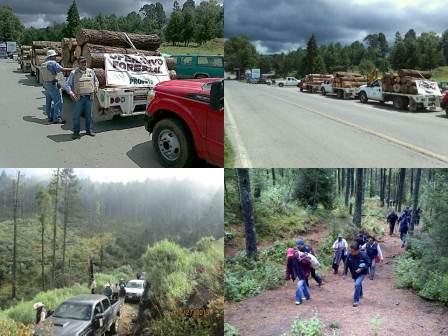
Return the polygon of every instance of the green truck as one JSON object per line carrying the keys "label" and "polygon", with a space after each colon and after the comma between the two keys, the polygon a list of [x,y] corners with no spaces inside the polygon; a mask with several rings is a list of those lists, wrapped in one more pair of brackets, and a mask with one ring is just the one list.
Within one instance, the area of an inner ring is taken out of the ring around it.
{"label": "green truck", "polygon": [[175,66],[176,74],[178,79],[182,79],[213,78],[224,78],[224,57],[221,55],[192,55],[186,54],[184,55],[176,55],[170,56],[176,59]]}

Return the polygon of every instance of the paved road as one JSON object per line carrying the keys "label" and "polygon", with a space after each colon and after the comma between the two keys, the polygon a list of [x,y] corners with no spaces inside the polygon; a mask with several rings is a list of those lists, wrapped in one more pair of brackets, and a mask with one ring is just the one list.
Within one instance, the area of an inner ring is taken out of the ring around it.
{"label": "paved road", "polygon": [[442,111],[436,112],[414,113],[395,111],[391,105],[382,105],[375,103],[364,105],[355,100],[339,100],[332,97],[298,92],[296,88],[282,88],[248,84],[234,81],[226,81],[225,96],[226,115],[225,128],[236,153],[235,166],[252,167],[444,167],[448,166],[448,119]]}
{"label": "paved road", "polygon": [[95,124],[96,137],[83,136],[80,140],[71,140],[71,113],[73,106],[68,96],[64,95],[63,117],[69,122],[65,125],[48,125],[44,111],[45,99],[42,91],[42,87],[36,84],[34,77],[17,71],[17,62],[1,59],[0,64],[0,167],[160,167],[152,148],[152,144],[148,134],[144,128],[143,116],[129,117]]}

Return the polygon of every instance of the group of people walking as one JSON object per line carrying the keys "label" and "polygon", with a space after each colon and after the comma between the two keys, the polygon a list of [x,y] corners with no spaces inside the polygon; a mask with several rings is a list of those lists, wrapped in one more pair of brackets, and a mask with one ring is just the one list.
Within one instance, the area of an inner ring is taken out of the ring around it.
{"label": "group of people walking", "polygon": [[[86,135],[95,136],[93,129],[92,114],[92,102],[94,98],[94,93],[98,90],[99,82],[93,70],[87,67],[87,62],[84,57],[80,57],[78,61],[79,67],[73,70],[65,83],[64,89],[74,102],[73,125],[73,132],[72,139],[79,139],[81,127],[80,122],[81,112],[84,111]],[[56,61],[57,53],[53,50],[48,50],[46,60],[42,65],[41,72],[46,99],[46,112],[49,122],[55,124],[63,124],[66,122],[62,118],[62,110],[63,102],[61,85],[58,80],[65,69]]]}
{"label": "group of people walking", "polygon": [[[362,229],[356,236],[353,242],[349,245],[341,233],[331,246],[334,252],[332,266],[334,274],[338,274],[341,261],[344,265],[343,276],[344,280],[349,270],[354,281],[353,307],[358,307],[363,296],[363,282],[367,275],[370,280],[374,280],[376,271],[376,265],[384,259],[380,245],[373,235],[369,235]],[[296,247],[287,249],[285,280],[293,280],[298,279],[295,297],[295,304],[299,305],[306,301],[311,299],[311,292],[309,286],[309,279],[310,275],[320,286],[323,284],[322,279],[316,272],[319,263],[311,246],[305,244],[304,240],[300,239],[296,241]],[[394,233],[395,227],[398,222],[399,237],[401,241],[401,248],[405,246],[407,233],[411,222],[412,212],[410,207],[406,207],[400,216],[395,212],[394,208],[389,208],[387,216],[387,221],[389,225],[389,233],[391,237]],[[417,207],[415,214],[415,224],[418,225],[423,211]]]}

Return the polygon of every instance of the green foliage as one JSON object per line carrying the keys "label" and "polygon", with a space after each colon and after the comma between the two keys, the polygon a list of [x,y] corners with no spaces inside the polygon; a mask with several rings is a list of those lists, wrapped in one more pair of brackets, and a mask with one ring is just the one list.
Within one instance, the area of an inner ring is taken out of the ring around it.
{"label": "green foliage", "polygon": [[384,227],[380,221],[375,217],[367,216],[363,216],[361,224],[361,228],[364,229],[367,233],[372,235],[376,237],[383,236],[384,234]]}
{"label": "green foliage", "polygon": [[292,323],[290,331],[286,333],[282,334],[282,336],[323,336],[324,328],[323,324],[320,321],[315,312],[313,317],[309,319],[304,319],[299,316]]}
{"label": "green foliage", "polygon": [[67,16],[67,22],[66,33],[65,37],[75,37],[79,30],[80,26],[80,18],[76,2],[75,0],[73,0],[73,1],[68,11]]}
{"label": "green foliage", "polygon": [[0,320],[0,327],[1,335],[14,336],[31,336],[33,327],[32,325],[25,325],[19,322],[18,322],[11,320]]}
{"label": "green foliage", "polygon": [[237,328],[232,325],[228,323],[224,323],[224,336],[238,336],[240,335],[238,330],[237,329]]}
{"label": "green foliage", "polygon": [[329,169],[301,169],[297,175],[294,196],[302,205],[312,207],[310,208],[316,209],[321,204],[326,209],[332,209],[335,195],[334,194],[334,182],[333,171]]}
{"label": "green foliage", "polygon": [[316,37],[315,39],[314,33],[310,38],[307,44],[306,54],[303,60],[303,69],[304,73],[308,74],[319,73],[326,73],[326,66],[317,46]]}
{"label": "green foliage", "polygon": [[85,294],[89,292],[87,287],[79,285],[76,285],[71,287],[56,289],[45,292],[41,292],[35,296],[32,300],[26,301],[22,301],[16,305],[6,310],[0,311],[0,320],[11,319],[26,324],[32,324],[35,320],[35,312],[33,309],[33,304],[37,302],[43,302],[47,309],[53,310],[61,303],[65,300],[73,296],[80,294]]}
{"label": "green foliage", "polygon": [[380,334],[380,328],[382,321],[380,318],[380,317],[377,313],[370,321],[370,322],[372,325],[372,331],[374,335],[375,336],[381,335]]}
{"label": "green foliage", "polygon": [[286,255],[286,251],[287,247],[293,246],[295,242],[282,242],[259,252],[258,259],[248,258],[242,254],[232,258],[226,258],[225,262],[224,293],[226,300],[235,301],[239,301],[246,297],[254,296],[267,289],[277,288],[284,283],[284,262]]}
{"label": "green foliage", "polygon": [[250,42],[249,38],[246,36],[240,36],[236,37],[234,36],[226,40],[224,44],[224,51],[226,58],[225,67],[226,71],[234,71],[235,68],[244,69],[252,68],[252,66],[256,63],[257,59],[257,53],[255,48]]}
{"label": "green foliage", "polygon": [[4,5],[0,5],[0,41],[17,41],[19,38],[24,28],[19,19],[14,13],[11,7]]}

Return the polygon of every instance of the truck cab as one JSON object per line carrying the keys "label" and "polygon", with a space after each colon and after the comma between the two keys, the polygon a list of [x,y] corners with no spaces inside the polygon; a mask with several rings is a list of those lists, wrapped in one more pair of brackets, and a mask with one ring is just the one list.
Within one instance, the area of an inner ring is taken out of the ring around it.
{"label": "truck cab", "polygon": [[59,305],[51,316],[37,325],[34,329],[33,334],[38,335],[71,336],[98,336],[103,335],[107,332],[114,334],[117,332],[118,324],[118,318],[120,314],[120,301],[110,301],[105,295],[93,295],[87,294],[76,296],[65,301]]}
{"label": "truck cab", "polygon": [[175,55],[174,57],[176,61],[175,66],[176,74],[178,79],[187,79],[210,78],[224,78],[224,57],[221,55]]}
{"label": "truck cab", "polygon": [[382,84],[380,79],[375,80],[370,84],[362,85],[359,89],[360,93],[361,91],[365,92],[367,100],[368,99],[370,99],[379,101],[383,101],[383,97]]}
{"label": "truck cab", "polygon": [[135,279],[137,280],[132,280],[128,281],[125,287],[126,294],[125,295],[125,302],[128,301],[139,301],[142,299],[144,290],[146,286],[146,281],[142,279]]}
{"label": "truck cab", "polygon": [[332,82],[330,80],[327,80],[323,81],[320,87],[321,94],[325,96],[325,95],[333,93],[333,89]]}
{"label": "truck cab", "polygon": [[300,82],[300,80],[299,80],[294,77],[286,77],[286,79],[284,80],[277,81],[278,86],[280,87],[289,86],[298,86],[298,85]]}
{"label": "truck cab", "polygon": [[222,79],[216,78],[194,80],[172,80],[157,84],[148,96],[148,105],[145,117],[145,128],[152,136],[153,147],[162,165],[166,167],[190,167],[196,157],[217,166],[224,166],[224,84]]}

